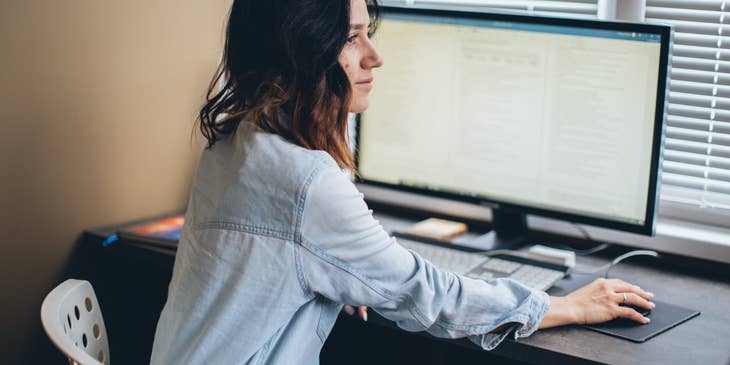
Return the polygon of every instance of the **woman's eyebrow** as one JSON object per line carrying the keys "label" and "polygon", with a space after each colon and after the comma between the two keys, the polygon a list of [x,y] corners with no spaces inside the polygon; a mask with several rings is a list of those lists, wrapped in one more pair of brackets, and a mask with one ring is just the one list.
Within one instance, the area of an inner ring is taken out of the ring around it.
{"label": "woman's eyebrow", "polygon": [[351,24],[350,27],[351,30],[359,30],[364,28],[367,26],[369,26],[369,24],[361,23],[353,23],[355,24]]}

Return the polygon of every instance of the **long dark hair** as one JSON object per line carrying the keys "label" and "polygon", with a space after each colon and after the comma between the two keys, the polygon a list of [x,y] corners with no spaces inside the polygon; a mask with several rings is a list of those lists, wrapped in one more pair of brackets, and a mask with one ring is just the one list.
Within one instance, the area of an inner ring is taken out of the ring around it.
{"label": "long dark hair", "polygon": [[[347,40],[350,26],[350,0],[235,0],[231,8],[226,33],[224,56],[208,89],[207,102],[199,112],[199,127],[207,142],[207,148],[211,148],[221,137],[235,132],[243,116],[263,131],[276,134],[304,148],[327,151],[342,168],[354,169],[354,162],[348,146],[347,129],[348,106],[351,95],[350,83],[345,72],[338,62],[338,57]],[[374,30],[378,14],[377,0],[367,2]]]}

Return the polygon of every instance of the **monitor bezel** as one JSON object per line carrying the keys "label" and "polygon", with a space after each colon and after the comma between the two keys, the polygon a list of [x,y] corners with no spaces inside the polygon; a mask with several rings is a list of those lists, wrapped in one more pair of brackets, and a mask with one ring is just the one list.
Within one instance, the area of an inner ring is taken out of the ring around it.
{"label": "monitor bezel", "polygon": [[[359,183],[429,196],[488,206],[492,208],[535,215],[577,223],[586,224],[650,236],[655,232],[655,215],[659,189],[658,173],[661,160],[661,147],[663,143],[663,129],[665,124],[669,67],[672,38],[671,26],[667,25],[567,18],[511,14],[442,8],[425,8],[390,6],[381,6],[381,15],[392,14],[442,16],[469,19],[529,23],[533,24],[584,27],[595,29],[660,34],[660,59],[655,111],[655,119],[652,143],[648,195],[644,223],[640,225],[626,222],[536,207],[493,198],[468,196],[444,191],[439,191],[367,179],[358,174],[355,181]],[[355,164],[359,170],[360,156],[359,152],[361,115],[356,115]]]}

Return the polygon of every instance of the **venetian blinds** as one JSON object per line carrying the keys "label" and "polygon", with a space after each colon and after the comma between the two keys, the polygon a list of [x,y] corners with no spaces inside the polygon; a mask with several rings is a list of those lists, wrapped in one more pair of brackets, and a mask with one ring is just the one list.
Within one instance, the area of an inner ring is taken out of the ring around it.
{"label": "venetian blinds", "polygon": [[667,121],[665,128],[665,140],[661,180],[662,184],[661,199],[665,201],[688,203],[695,206],[726,209],[730,209],[730,18],[730,11],[730,1],[704,0],[647,0],[646,21],[672,24],[675,29]]}
{"label": "venetian blinds", "polygon": [[595,18],[597,13],[597,0],[567,0],[557,1],[517,0],[416,0],[402,0],[400,1],[386,1],[385,4],[390,3],[406,3],[426,6],[431,5],[444,5],[464,7],[477,7],[484,10],[493,9],[507,11],[517,11],[537,15],[579,17]]}

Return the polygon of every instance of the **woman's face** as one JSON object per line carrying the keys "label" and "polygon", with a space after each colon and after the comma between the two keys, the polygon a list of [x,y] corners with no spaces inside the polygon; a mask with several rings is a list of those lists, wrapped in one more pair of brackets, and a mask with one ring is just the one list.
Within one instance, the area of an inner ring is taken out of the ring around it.
{"label": "woman's face", "polygon": [[370,20],[366,5],[364,0],[351,0],[350,27],[350,31],[348,35],[348,40],[339,56],[339,62],[345,71],[351,84],[352,94],[349,107],[349,111],[353,113],[358,113],[364,111],[368,105],[368,95],[373,86],[373,78],[372,69],[381,66],[383,62],[380,56],[375,49],[368,35],[369,25]]}

